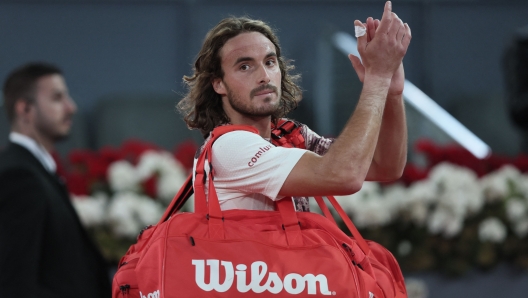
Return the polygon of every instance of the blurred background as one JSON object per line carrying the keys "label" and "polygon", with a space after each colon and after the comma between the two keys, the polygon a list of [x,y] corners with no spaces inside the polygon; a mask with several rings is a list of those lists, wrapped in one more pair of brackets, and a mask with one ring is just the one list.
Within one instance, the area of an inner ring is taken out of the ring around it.
{"label": "blurred background", "polygon": [[[181,148],[180,144],[201,143],[200,133],[187,129],[174,107],[185,91],[181,76],[191,74],[192,65],[206,32],[224,17],[245,15],[266,21],[277,29],[284,56],[295,61],[296,71],[302,75],[303,100],[292,116],[324,135],[336,136],[353,110],[361,86],[342,48],[336,41],[336,33],[353,35],[355,19],[364,20],[369,16],[380,19],[385,1],[369,0],[271,0],[267,1],[245,0],[41,0],[0,0],[0,78],[4,79],[11,70],[30,61],[47,61],[62,67],[71,94],[79,108],[70,139],[59,146],[58,153],[66,161],[74,150],[96,153],[109,146],[119,149],[127,140],[136,139],[163,150],[192,156],[191,147]],[[514,94],[509,80],[514,80],[517,62],[508,64],[507,50],[514,46],[528,24],[528,1],[522,0],[393,0],[393,9],[412,29],[412,43],[404,61],[406,78],[493,150],[493,155],[502,157],[500,165],[517,160],[526,151],[525,134],[518,116],[516,125],[510,116]],[[526,297],[528,286],[527,270],[505,264],[498,256],[484,271],[469,265],[456,278],[434,270],[409,270],[404,273],[413,281],[417,281],[417,297]],[[431,149],[453,143],[453,138],[412,105],[408,105],[410,162],[431,167]],[[0,148],[6,144],[9,129],[4,112],[0,116]],[[522,196],[527,201],[523,187],[519,186],[501,197],[505,205],[510,198]],[[518,238],[517,249],[526,247],[526,234],[514,232],[515,228],[507,228],[509,233]],[[522,167],[517,166],[514,174],[505,174],[521,184],[525,181]],[[414,147],[417,140],[430,140],[430,146],[422,145],[420,155]],[[475,174],[475,182],[498,167],[496,161],[488,171]],[[459,158],[475,158],[461,151]],[[527,268],[525,255],[521,257],[522,268]],[[506,207],[502,208],[504,218],[508,216]],[[94,195],[92,189],[83,195]],[[410,188],[411,180],[404,186]]]}

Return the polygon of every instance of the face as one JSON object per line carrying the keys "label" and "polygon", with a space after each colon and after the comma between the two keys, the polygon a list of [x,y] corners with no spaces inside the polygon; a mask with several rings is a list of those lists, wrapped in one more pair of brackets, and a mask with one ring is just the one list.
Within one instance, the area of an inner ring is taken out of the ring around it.
{"label": "face", "polygon": [[70,96],[64,79],[61,75],[56,74],[43,77],[37,81],[35,93],[35,101],[31,108],[33,109],[32,114],[34,128],[41,136],[49,139],[55,141],[62,139],[68,136],[72,123],[72,118],[77,109],[76,105]]}
{"label": "face", "polygon": [[279,106],[281,94],[281,74],[274,44],[262,34],[257,32],[250,32],[240,34],[228,40],[220,51],[221,64],[224,74],[224,78],[218,78],[213,81],[213,86],[216,92],[222,96],[224,110],[232,120],[236,114],[249,117],[267,117],[276,111]]}

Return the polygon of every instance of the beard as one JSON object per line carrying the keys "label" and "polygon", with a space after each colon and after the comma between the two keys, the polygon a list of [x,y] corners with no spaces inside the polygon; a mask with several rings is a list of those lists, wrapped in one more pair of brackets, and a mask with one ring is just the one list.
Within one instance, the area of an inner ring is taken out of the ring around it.
{"label": "beard", "polygon": [[[249,101],[245,101],[241,99],[239,95],[232,91],[226,84],[227,96],[229,102],[232,108],[237,112],[245,116],[254,117],[267,117],[276,114],[279,109],[280,105],[281,92],[278,88],[270,84],[260,86],[254,89],[250,93],[250,97]],[[272,97],[270,96],[263,98],[263,104],[259,106],[252,105],[254,94],[261,91],[265,90],[267,89],[273,90],[277,95],[278,99],[276,103],[272,103]]]}
{"label": "beard", "polygon": [[62,141],[68,139],[71,130],[71,126],[66,126],[65,122],[71,120],[72,115],[66,115],[62,121],[58,123],[51,121],[40,113],[36,122],[36,130],[43,136],[55,142]]}

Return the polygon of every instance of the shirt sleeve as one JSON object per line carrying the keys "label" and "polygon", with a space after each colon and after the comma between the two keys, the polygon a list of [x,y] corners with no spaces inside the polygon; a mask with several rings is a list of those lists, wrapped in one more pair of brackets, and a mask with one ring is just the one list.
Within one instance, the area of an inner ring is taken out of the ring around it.
{"label": "shirt sleeve", "polygon": [[324,155],[328,150],[330,146],[334,141],[334,138],[326,138],[319,135],[315,132],[310,129],[307,125],[301,124],[301,133],[305,140],[306,149],[315,153],[319,155]]}
{"label": "shirt sleeve", "polygon": [[215,187],[218,192],[227,192],[231,189],[250,194],[255,193],[261,194],[273,200],[281,199],[278,194],[284,182],[295,165],[306,151],[302,149],[290,148],[276,147],[258,135],[247,131],[234,131],[226,134],[217,139],[212,148],[212,164],[215,171]]}

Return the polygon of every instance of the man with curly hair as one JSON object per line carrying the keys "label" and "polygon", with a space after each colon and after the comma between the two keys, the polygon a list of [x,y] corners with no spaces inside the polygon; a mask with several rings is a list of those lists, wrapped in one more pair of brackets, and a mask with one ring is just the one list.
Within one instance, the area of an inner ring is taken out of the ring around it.
{"label": "man with curly hair", "polygon": [[178,105],[188,126],[201,131],[207,143],[209,134],[216,126],[229,124],[254,126],[259,131],[259,135],[244,131],[234,131],[221,136],[213,145],[214,156],[211,162],[215,171],[215,185],[222,210],[233,209],[274,210],[274,201],[286,197],[294,197],[298,211],[308,211],[308,202],[302,196],[327,195],[346,195],[358,191],[365,180],[388,181],[400,177],[406,161],[407,149],[407,135],[403,100],[402,96],[404,80],[402,60],[410,43],[411,35],[410,28],[392,12],[392,4],[387,1],[381,21],[368,18],[366,23],[355,21],[355,27],[367,33],[358,37],[358,50],[362,59],[349,55],[352,64],[364,86],[356,108],[340,135],[335,140],[322,138],[303,125],[301,131],[309,150],[294,148],[275,147],[270,142],[272,123],[276,123],[296,107],[301,97],[301,91],[296,83],[298,76],[289,73],[293,68],[282,55],[278,39],[273,30],[263,21],[234,17],[225,19],[208,32],[194,65],[194,75],[184,78],[189,91]]}

